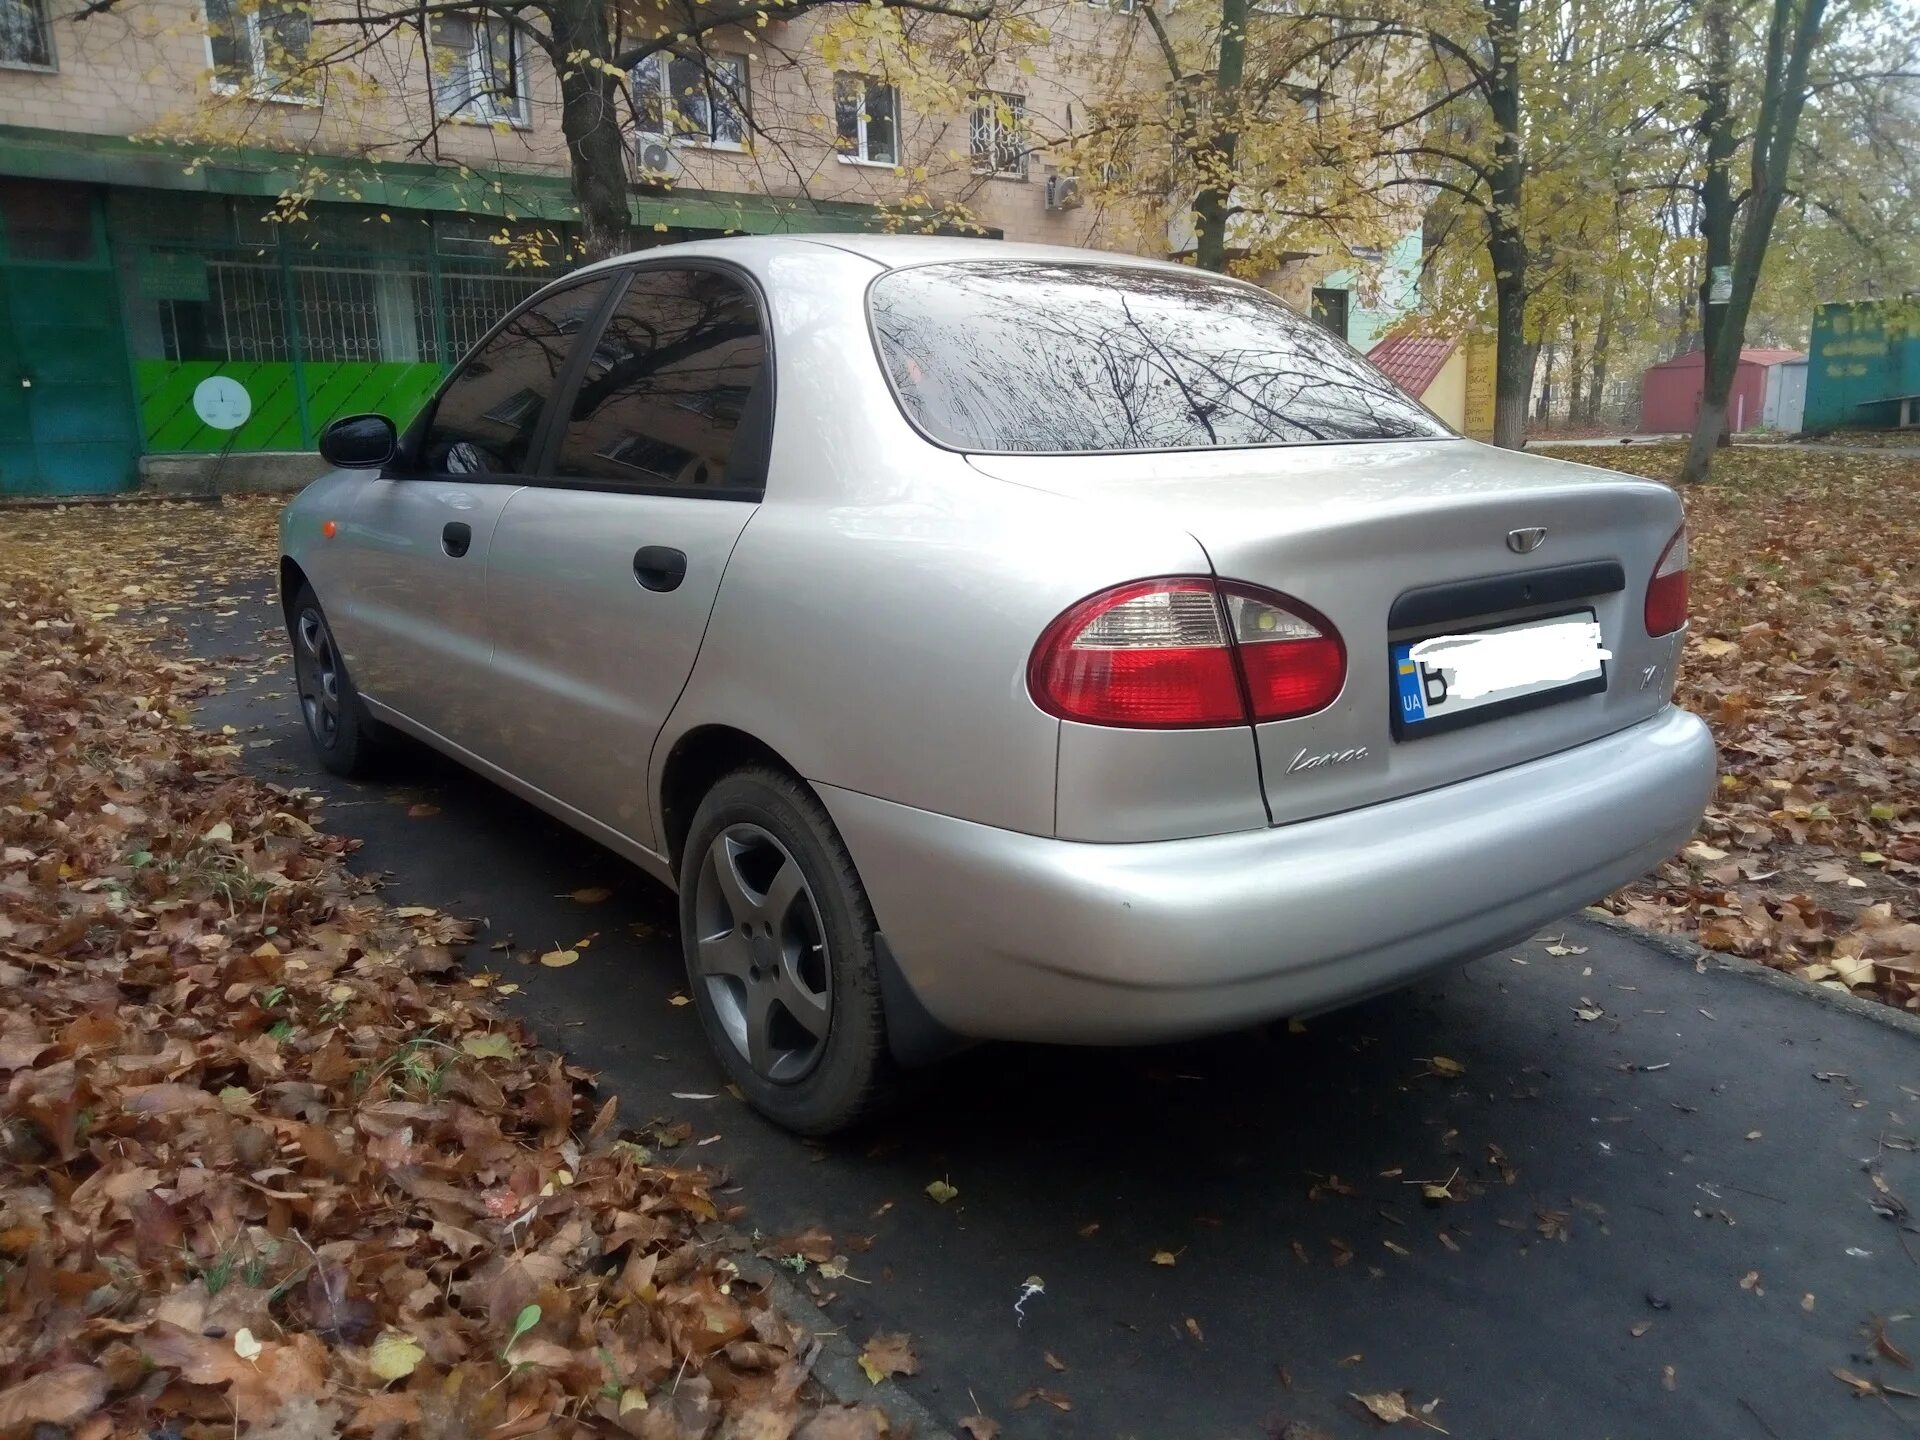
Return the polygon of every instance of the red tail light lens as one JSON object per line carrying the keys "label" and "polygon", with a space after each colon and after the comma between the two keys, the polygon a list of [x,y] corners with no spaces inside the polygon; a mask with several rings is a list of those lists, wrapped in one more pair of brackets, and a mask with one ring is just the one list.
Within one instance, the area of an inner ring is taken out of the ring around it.
{"label": "red tail light lens", "polygon": [[1238,585],[1220,586],[1202,577],[1171,577],[1121,585],[1077,603],[1046,629],[1029,660],[1029,689],[1038,706],[1052,715],[1084,723],[1133,728],[1204,728],[1309,714],[1333,701],[1344,684],[1345,648],[1332,626],[1316,613],[1284,597]]}
{"label": "red tail light lens", "polygon": [[1233,637],[1255,722],[1292,718],[1324,709],[1343,689],[1346,666],[1345,646],[1334,627],[1317,613],[1288,598],[1230,584],[1224,588]]}
{"label": "red tail light lens", "polygon": [[1689,597],[1688,555],[1686,529],[1683,523],[1664,549],[1647,588],[1644,609],[1645,628],[1649,636],[1658,637],[1677,631],[1686,623]]}

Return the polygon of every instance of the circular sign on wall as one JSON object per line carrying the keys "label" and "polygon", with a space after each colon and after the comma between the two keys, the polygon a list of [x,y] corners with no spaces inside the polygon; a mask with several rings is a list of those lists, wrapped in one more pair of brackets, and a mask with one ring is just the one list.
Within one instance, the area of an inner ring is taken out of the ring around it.
{"label": "circular sign on wall", "polygon": [[246,422],[251,412],[251,398],[244,385],[231,377],[216,375],[202,380],[193,391],[193,407],[200,420],[209,427],[221,430],[235,430]]}

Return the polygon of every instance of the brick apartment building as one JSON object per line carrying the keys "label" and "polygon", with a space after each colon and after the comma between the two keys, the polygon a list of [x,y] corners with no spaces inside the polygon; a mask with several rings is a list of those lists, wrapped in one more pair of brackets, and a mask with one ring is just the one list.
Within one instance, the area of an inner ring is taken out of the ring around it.
{"label": "brick apartment building", "polygon": [[[450,366],[510,305],[557,273],[521,263],[526,249],[559,255],[573,214],[557,79],[544,54],[499,20],[450,15],[426,27],[398,29],[354,61],[296,87],[275,75],[276,61],[318,43],[310,17],[329,12],[298,0],[134,0],[82,18],[83,0],[0,0],[0,494],[119,490],[164,472],[230,481],[277,466],[310,474],[317,432],[335,415],[378,409],[405,420]],[[908,89],[821,62],[808,14],[775,22],[760,34],[717,32],[708,47],[726,90],[694,99],[670,56],[657,56],[634,72],[636,183],[630,195],[634,247],[705,235],[880,228],[911,197],[961,206],[972,222],[1005,239],[1137,248],[1093,206],[1079,206],[1049,154],[1096,81],[1151,41],[1130,0],[1060,0],[1039,14],[1050,42],[992,62],[973,105],[957,114],[917,114]],[[269,215],[288,192],[311,198],[281,220]],[[1315,304],[1347,318],[1343,296],[1315,292]]]}

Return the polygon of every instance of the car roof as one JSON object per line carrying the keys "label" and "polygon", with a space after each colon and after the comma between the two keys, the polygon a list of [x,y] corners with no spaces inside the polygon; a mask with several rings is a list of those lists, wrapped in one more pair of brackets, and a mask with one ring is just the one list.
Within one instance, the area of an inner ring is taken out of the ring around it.
{"label": "car roof", "polygon": [[790,234],[724,237],[675,243],[622,254],[569,273],[568,279],[637,261],[687,257],[736,258],[743,261],[763,260],[784,250],[823,246],[859,255],[889,269],[936,262],[1050,260],[1058,262],[1103,263],[1134,268],[1176,269],[1190,272],[1189,266],[1122,253],[1073,247],[1012,242],[976,237],[850,233],[798,233]]}

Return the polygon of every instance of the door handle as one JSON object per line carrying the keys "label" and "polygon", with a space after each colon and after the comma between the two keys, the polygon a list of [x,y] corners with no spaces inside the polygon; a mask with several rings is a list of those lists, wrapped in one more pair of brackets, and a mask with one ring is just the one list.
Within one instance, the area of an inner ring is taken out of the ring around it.
{"label": "door handle", "polygon": [[668,592],[677,588],[685,578],[687,567],[687,556],[683,551],[667,546],[645,546],[636,551],[633,560],[633,567],[636,579],[647,591]]}
{"label": "door handle", "polygon": [[460,558],[467,554],[471,544],[472,532],[469,523],[457,522],[447,522],[443,529],[442,536],[443,548],[446,554],[453,558]]}

